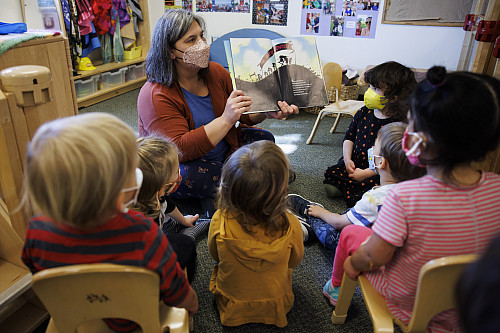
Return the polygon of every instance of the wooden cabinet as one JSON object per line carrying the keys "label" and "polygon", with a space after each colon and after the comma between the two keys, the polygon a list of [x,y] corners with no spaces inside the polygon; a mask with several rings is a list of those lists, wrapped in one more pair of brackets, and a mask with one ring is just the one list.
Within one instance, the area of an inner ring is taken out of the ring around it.
{"label": "wooden cabinet", "polygon": [[24,162],[28,143],[40,125],[54,119],[77,114],[77,108],[75,92],[72,82],[72,71],[67,40],[61,36],[53,36],[24,42],[8,50],[0,56],[0,70],[21,65],[37,65],[49,68],[51,75],[51,90],[53,99],[44,104],[21,107],[17,105],[14,93],[0,90],[0,252],[0,332],[31,332],[49,316],[30,288],[31,274],[20,259],[27,222],[32,213],[29,209],[19,209],[22,196]]}
{"label": "wooden cabinet", "polygon": [[[148,0],[137,0],[142,10],[143,21],[138,21],[139,34],[137,35],[136,44],[138,46],[142,46],[142,52],[140,57],[132,60],[125,60],[124,62],[116,63],[114,62],[103,64],[100,56],[101,51],[100,49],[93,51],[89,57],[96,68],[95,70],[85,71],[78,71],[78,75],[74,76],[72,80],[88,79],[92,76],[106,72],[114,71],[127,66],[144,62],[150,46],[150,28],[148,6]],[[124,93],[141,87],[146,80],[146,76],[130,81],[129,81],[111,88],[98,90],[94,93],[78,98],[77,101],[78,107],[85,107]]]}
{"label": "wooden cabinet", "polygon": [[14,94],[3,91],[1,95],[0,112],[1,121],[0,128],[0,165],[1,169],[0,184],[0,198],[7,210],[14,228],[21,238],[23,239],[28,216],[25,216],[23,210],[16,209],[19,205],[22,194],[22,173],[24,169],[24,160],[27,144],[41,124],[54,119],[77,114],[77,109],[75,91],[71,80],[72,70],[69,54],[68,40],[59,35],[24,42],[8,50],[0,56],[0,70],[18,65],[37,65],[47,67],[51,73],[52,85],[51,89],[53,98],[49,103],[26,107],[19,107],[16,103]]}

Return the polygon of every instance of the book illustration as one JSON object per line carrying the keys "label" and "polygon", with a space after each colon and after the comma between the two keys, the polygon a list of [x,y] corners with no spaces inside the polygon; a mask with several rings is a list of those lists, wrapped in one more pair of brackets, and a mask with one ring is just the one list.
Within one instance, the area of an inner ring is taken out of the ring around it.
{"label": "book illustration", "polygon": [[289,104],[294,104],[299,107],[322,106],[328,104],[328,100],[315,41],[314,37],[295,37],[291,38],[281,38],[273,40],[262,38],[231,38],[229,43],[225,44],[228,63],[233,81],[233,86],[252,98],[252,105],[250,113],[259,112],[275,111],[279,110],[277,101],[285,101]]}

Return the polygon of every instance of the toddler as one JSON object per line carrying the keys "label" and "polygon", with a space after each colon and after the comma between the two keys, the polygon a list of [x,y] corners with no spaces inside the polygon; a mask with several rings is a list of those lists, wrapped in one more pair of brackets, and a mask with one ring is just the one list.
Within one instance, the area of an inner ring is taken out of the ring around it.
{"label": "toddler", "polygon": [[[189,284],[167,239],[155,223],[142,214],[125,208],[135,202],[141,184],[142,172],[137,168],[137,147],[134,133],[127,125],[112,115],[101,113],[91,113],[72,117],[58,119],[44,124],[36,132],[27,149],[25,176],[26,192],[36,214],[28,223],[22,257],[23,261],[32,273],[50,268],[75,264],[85,264],[101,262],[142,266],[157,272],[160,277],[160,298],[166,305],[186,308],[192,315],[198,310],[198,302],[196,294]],[[136,323],[120,319],[105,319],[108,326],[118,332],[130,332],[137,327]]]}
{"label": "toddler", "polygon": [[343,197],[348,207],[352,207],[362,196],[368,190],[381,182],[375,171],[369,169],[367,150],[373,146],[379,129],[385,125],[395,121],[406,121],[406,115],[409,108],[408,100],[411,93],[416,85],[416,81],[412,70],[396,62],[391,61],[376,66],[366,72],[364,80],[371,85],[364,96],[366,106],[362,107],[355,115],[345,135],[343,146],[343,155],[336,165],[330,166],[325,172],[324,186],[327,193],[330,197]]}
{"label": "toddler", "polygon": [[302,259],[304,250],[301,225],[295,216],[286,210],[286,197],[288,189],[289,163],[283,151],[271,141],[259,141],[240,148],[231,156],[222,169],[222,177],[217,196],[217,210],[212,219],[209,230],[208,247],[211,256],[216,262],[210,283],[210,291],[214,294],[222,325],[234,326],[250,323],[262,323],[285,327],[287,323],[286,315],[293,306],[294,298],[292,290],[292,268],[298,266]]}
{"label": "toddler", "polygon": [[308,229],[313,231],[320,241],[327,249],[336,250],[341,229],[352,224],[370,227],[376,219],[387,193],[399,182],[420,177],[425,174],[425,168],[411,165],[407,159],[402,148],[402,139],[407,124],[396,122],[382,127],[379,132],[374,147],[368,149],[369,168],[380,176],[380,186],[376,186],[364,194],[360,200],[346,213],[341,215],[328,211],[318,204],[309,201],[296,194],[290,194],[289,198],[292,209],[302,220]]}
{"label": "toddler", "polygon": [[[496,149],[500,140],[500,81],[489,76],[465,72],[446,73],[444,67],[433,67],[427,73],[427,79],[420,83],[412,96],[408,127],[405,133],[402,144],[410,163],[414,165],[426,165],[427,176],[397,184],[388,194],[372,229],[356,226],[348,226],[342,231],[337,250],[345,260],[342,268],[351,279],[363,272],[372,285],[384,298],[389,309],[397,319],[407,325],[412,312],[420,268],[428,261],[445,256],[483,253],[490,241],[500,233],[500,202],[497,197],[500,190],[500,178],[498,174],[481,171],[472,166],[471,162],[483,159],[489,152]],[[433,317],[426,330],[433,332],[447,332],[460,331],[455,310],[447,310]],[[340,285],[334,281],[340,281],[342,266],[334,264],[332,286]]]}
{"label": "toddler", "polygon": [[[167,236],[168,239],[178,256],[178,260],[182,268],[187,267],[188,277],[191,282],[194,273],[196,262],[196,237],[205,233],[208,229],[210,220],[203,220],[199,222],[199,214],[183,216],[169,195],[175,191],[181,182],[178,154],[178,150],[175,144],[159,136],[149,136],[138,139],[138,165],[144,176],[137,203],[131,208],[153,218]],[[192,226],[197,222],[196,226]]]}

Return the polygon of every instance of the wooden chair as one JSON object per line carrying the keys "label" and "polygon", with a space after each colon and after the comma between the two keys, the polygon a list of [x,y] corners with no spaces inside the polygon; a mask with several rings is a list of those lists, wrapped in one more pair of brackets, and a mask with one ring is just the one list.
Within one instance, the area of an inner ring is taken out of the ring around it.
{"label": "wooden chair", "polygon": [[159,277],[157,273],[142,267],[97,263],[93,264],[72,265],[44,270],[35,274],[32,281],[32,287],[52,317],[46,332],[76,333],[78,328],[78,332],[112,332],[100,318],[119,318],[131,320],[140,325],[143,333],[174,332],[189,332],[188,312],[184,309],[165,306],[159,299]]}
{"label": "wooden chair", "polygon": [[385,300],[373,287],[364,275],[359,275],[356,282],[344,274],[336,308],[333,312],[331,319],[333,324],[344,324],[348,309],[357,285],[359,284],[365,303],[374,327],[374,332],[394,332],[394,321],[405,332],[426,332],[427,325],[433,316],[441,312],[455,307],[454,296],[454,290],[456,282],[466,265],[476,260],[478,256],[474,254],[467,254],[440,258],[427,262],[420,270],[413,312],[408,325],[406,325],[394,317],[387,307]]}
{"label": "wooden chair", "polygon": [[342,114],[346,114],[352,116],[354,116],[359,109],[364,105],[364,101],[350,100],[344,101],[340,99],[340,95],[342,80],[342,69],[340,65],[336,63],[331,62],[323,65],[323,75],[327,91],[333,87],[336,89],[336,97],[335,102],[324,108],[320,111],[318,115],[310,135],[305,144],[311,144],[320,122],[327,114],[332,114],[336,115],[335,121],[329,133],[334,133]]}

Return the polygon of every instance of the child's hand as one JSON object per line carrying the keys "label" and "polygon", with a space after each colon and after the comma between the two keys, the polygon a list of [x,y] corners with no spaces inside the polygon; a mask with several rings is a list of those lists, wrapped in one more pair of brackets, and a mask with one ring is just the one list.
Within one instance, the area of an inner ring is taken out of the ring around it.
{"label": "child's hand", "polygon": [[199,214],[195,214],[197,215],[188,215],[184,216],[185,221],[181,224],[187,227],[193,227],[195,222],[198,220],[199,216]]}
{"label": "child's hand", "polygon": [[350,159],[345,159],[344,161],[346,168],[347,172],[350,174],[354,173],[356,168],[355,167],[355,163]]}
{"label": "child's hand", "polygon": [[319,218],[325,221],[326,220],[327,220],[328,215],[332,214],[331,212],[317,205],[312,205],[308,206],[308,214],[311,216]]}
{"label": "child's hand", "polygon": [[376,173],[369,169],[362,169],[356,168],[353,173],[349,174],[349,178],[351,178],[357,181],[362,181],[370,177],[376,175],[374,174]]}
{"label": "child's hand", "polygon": [[344,264],[344,270],[345,274],[349,276],[352,280],[356,280],[357,276],[362,272],[355,270],[351,264],[351,256],[348,256],[345,261]]}

